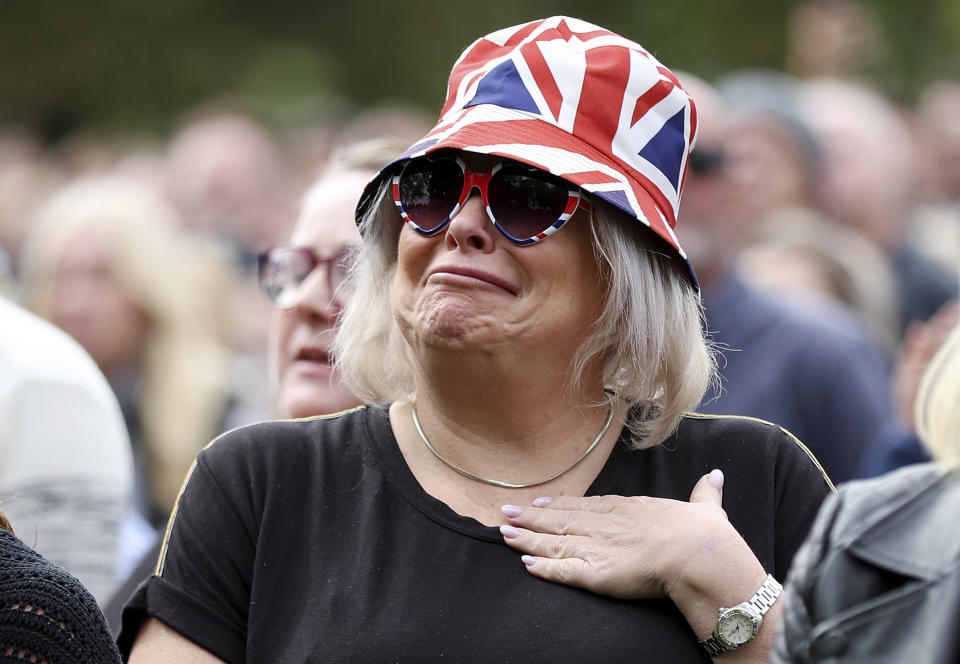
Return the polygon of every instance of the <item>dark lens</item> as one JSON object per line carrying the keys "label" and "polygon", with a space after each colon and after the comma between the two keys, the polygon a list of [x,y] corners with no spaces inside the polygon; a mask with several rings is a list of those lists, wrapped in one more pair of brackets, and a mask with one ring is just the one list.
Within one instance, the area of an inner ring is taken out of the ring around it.
{"label": "dark lens", "polygon": [[724,165],[724,157],[723,152],[719,149],[698,146],[690,153],[689,164],[691,171],[698,175],[705,176],[717,174],[721,171]]}
{"label": "dark lens", "polygon": [[569,191],[564,181],[545,172],[520,166],[509,165],[500,169],[491,180],[488,193],[490,205],[497,222],[508,234],[517,239],[529,239],[542,232],[558,220],[565,210],[569,196]]}
{"label": "dark lens", "polygon": [[462,193],[464,184],[463,173],[456,161],[449,159],[432,160],[427,158],[412,160],[404,169],[399,182],[399,191],[400,201],[406,213],[415,224],[425,231],[433,231],[445,222],[458,202]]}

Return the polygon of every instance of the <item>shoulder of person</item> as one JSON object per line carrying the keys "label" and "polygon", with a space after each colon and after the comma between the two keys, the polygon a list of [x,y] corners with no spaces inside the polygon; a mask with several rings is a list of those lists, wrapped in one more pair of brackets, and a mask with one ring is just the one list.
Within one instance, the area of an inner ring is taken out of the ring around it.
{"label": "shoulder of person", "polygon": [[702,413],[687,413],[682,420],[675,435],[679,445],[686,439],[693,440],[699,445],[711,445],[723,447],[738,458],[768,459],[776,465],[785,462],[795,467],[809,465],[814,475],[819,473],[832,490],[833,485],[819,461],[807,446],[787,429],[775,423],[759,418],[748,416]]}
{"label": "shoulder of person", "polygon": [[[84,661],[119,663],[119,654],[95,599],[85,587],[70,573],[49,561],[24,543],[14,534],[0,529],[0,599],[5,609],[0,620],[0,640],[7,648],[11,646],[34,655],[18,658],[15,653],[10,661],[48,661],[48,655],[86,654]],[[42,606],[43,611],[32,611],[31,606]]]}
{"label": "shoulder of person", "polygon": [[[684,415],[678,430],[680,436],[694,436],[699,440],[735,441],[739,444],[767,444],[771,440],[778,440],[787,445],[802,445],[793,434],[778,424],[756,417],[740,415],[716,414],[705,412],[691,412]],[[709,411],[709,404],[705,404],[705,410]]]}
{"label": "shoulder of person", "polygon": [[366,405],[331,414],[295,419],[272,420],[248,424],[227,431],[210,442],[198,455],[198,461],[213,465],[229,464],[242,460],[263,462],[268,460],[301,459],[303,454],[315,454],[321,451],[332,453],[342,451],[344,446],[366,435],[370,419],[382,411],[380,405]]}
{"label": "shoulder of person", "polygon": [[869,479],[852,481],[841,485],[836,498],[835,513],[831,526],[831,538],[839,548],[864,545],[871,547],[881,543],[889,553],[891,546],[899,547],[903,540],[918,542],[925,549],[930,549],[933,542],[939,538],[938,533],[949,531],[949,537],[960,542],[956,534],[960,525],[960,475],[947,471],[932,462],[908,466],[882,476]]}

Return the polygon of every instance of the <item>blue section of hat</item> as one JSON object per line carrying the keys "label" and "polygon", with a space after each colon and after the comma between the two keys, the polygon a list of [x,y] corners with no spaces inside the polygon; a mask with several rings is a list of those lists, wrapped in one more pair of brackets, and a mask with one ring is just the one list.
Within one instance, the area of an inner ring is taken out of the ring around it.
{"label": "blue section of hat", "polygon": [[682,160],[685,149],[684,129],[685,123],[684,110],[680,110],[664,124],[660,131],[654,136],[650,140],[638,154],[652,164],[666,176],[675,189],[679,189]]}
{"label": "blue section of hat", "polygon": [[623,190],[606,190],[608,191],[597,192],[593,192],[595,196],[605,200],[624,211],[633,216],[635,215],[628,199]]}
{"label": "blue section of hat", "polygon": [[484,76],[478,85],[477,91],[473,98],[465,107],[487,104],[538,114],[539,110],[536,104],[526,88],[515,65],[512,60],[506,60],[495,67]]}

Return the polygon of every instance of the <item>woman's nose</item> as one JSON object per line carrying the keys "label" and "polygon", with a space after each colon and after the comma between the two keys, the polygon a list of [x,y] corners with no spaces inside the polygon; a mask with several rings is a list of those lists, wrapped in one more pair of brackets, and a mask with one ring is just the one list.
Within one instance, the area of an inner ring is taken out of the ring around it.
{"label": "woman's nose", "polygon": [[310,317],[328,319],[333,319],[342,307],[330,287],[330,280],[327,273],[329,267],[324,265],[317,265],[298,287],[294,307],[299,314]]}
{"label": "woman's nose", "polygon": [[445,240],[449,248],[476,249],[488,252],[493,250],[495,242],[494,234],[495,230],[492,222],[488,216],[479,191],[473,189],[463,205],[451,219],[446,230]]}

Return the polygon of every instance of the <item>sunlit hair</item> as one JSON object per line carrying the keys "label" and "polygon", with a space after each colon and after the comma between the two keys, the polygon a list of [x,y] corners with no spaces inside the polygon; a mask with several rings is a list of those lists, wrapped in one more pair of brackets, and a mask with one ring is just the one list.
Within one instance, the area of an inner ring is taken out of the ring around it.
{"label": "sunlit hair", "polygon": [[922,377],[915,404],[915,419],[917,434],[934,459],[946,467],[955,470],[960,469],[960,407],[960,325],[956,325],[928,365]]}
{"label": "sunlit hair", "polygon": [[[676,427],[684,413],[695,408],[715,375],[714,356],[703,334],[701,298],[683,274],[683,267],[672,263],[666,251],[658,251],[657,240],[635,220],[593,198],[594,214],[576,219],[573,223],[591,222],[594,249],[608,293],[599,319],[572,359],[567,394],[588,393],[579,390],[586,367],[598,357],[604,361],[603,385],[611,402],[637,408],[639,414],[628,423],[635,447],[649,447],[663,441]],[[391,311],[391,290],[397,266],[397,245],[401,222],[383,186],[377,193],[361,223],[365,249],[353,269],[354,296],[345,308],[334,349],[347,384],[362,398],[411,399],[417,392],[415,362]]]}
{"label": "sunlit hair", "polygon": [[212,310],[221,265],[209,257],[182,229],[180,217],[154,189],[138,181],[119,176],[100,176],[78,179],[55,194],[37,212],[32,221],[22,257],[24,304],[44,318],[52,318],[51,300],[56,274],[73,241],[90,232],[105,244],[109,268],[150,321],[142,364],[137,368],[142,379],[138,412],[156,503],[163,509],[170,509],[194,454],[217,433],[224,412],[227,386],[228,357],[216,340]]}
{"label": "sunlit hair", "polygon": [[14,532],[12,525],[1,507],[0,510],[0,529],[2,529],[12,533]]}

